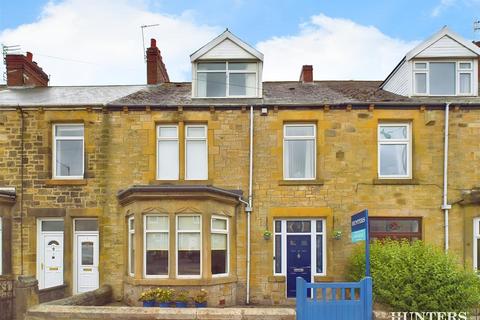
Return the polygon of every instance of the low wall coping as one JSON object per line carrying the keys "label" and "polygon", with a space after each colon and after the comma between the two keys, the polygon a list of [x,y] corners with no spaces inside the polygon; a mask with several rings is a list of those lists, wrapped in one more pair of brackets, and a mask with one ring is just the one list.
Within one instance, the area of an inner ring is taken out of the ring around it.
{"label": "low wall coping", "polygon": [[177,320],[183,319],[194,320],[218,320],[222,319],[237,320],[295,320],[296,314],[294,308],[262,308],[258,307],[220,308],[155,308],[133,307],[103,306],[71,306],[49,305],[42,304],[32,307],[28,311],[25,319],[69,319],[74,320],[87,319],[91,320],[98,319],[113,319],[117,320],[130,319],[148,319]]}

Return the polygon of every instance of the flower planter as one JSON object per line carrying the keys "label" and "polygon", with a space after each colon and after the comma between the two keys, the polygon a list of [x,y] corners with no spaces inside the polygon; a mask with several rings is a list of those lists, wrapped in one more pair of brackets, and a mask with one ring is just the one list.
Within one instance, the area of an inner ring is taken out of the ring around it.
{"label": "flower planter", "polygon": [[170,307],[170,302],[159,302],[158,305],[160,307]]}
{"label": "flower planter", "polygon": [[143,307],[155,307],[156,305],[156,304],[155,300],[150,300],[148,301],[143,301]]}
{"label": "flower planter", "polygon": [[175,306],[178,308],[186,308],[187,306],[187,302],[181,302],[177,301],[176,303],[175,301]]}
{"label": "flower planter", "polygon": [[207,302],[197,303],[196,301],[195,306],[198,308],[203,308],[207,307]]}

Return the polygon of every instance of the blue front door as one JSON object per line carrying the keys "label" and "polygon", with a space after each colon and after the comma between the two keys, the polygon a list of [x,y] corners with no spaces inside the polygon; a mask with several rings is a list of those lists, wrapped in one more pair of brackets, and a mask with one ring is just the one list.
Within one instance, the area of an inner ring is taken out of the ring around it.
{"label": "blue front door", "polygon": [[303,277],[307,282],[311,281],[311,235],[287,235],[287,297],[295,297],[296,293],[296,277]]}

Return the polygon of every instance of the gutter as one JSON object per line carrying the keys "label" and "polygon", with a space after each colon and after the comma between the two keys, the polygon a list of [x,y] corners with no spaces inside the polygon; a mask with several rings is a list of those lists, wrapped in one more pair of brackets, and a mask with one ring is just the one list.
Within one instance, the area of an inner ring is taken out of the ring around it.
{"label": "gutter", "polygon": [[444,141],[444,161],[443,184],[443,189],[442,204],[441,209],[444,210],[444,215],[445,251],[449,251],[449,211],[451,208],[451,206],[448,202],[447,195],[448,197],[448,166],[449,134],[449,111],[450,103],[445,103],[445,118]]}

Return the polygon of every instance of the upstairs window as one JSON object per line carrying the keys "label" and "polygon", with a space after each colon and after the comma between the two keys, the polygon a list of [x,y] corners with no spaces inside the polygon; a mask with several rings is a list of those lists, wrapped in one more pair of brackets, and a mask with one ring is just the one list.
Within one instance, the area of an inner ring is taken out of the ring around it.
{"label": "upstairs window", "polygon": [[314,124],[286,124],[284,128],[284,180],[310,180],[315,179],[316,155],[316,129]]}
{"label": "upstairs window", "polygon": [[178,125],[159,125],[157,128],[157,179],[162,180],[178,180],[179,176],[179,150],[178,129]]}
{"label": "upstairs window", "polygon": [[83,179],[84,173],[84,124],[57,124],[53,126],[53,136],[54,141],[53,146],[53,177],[61,179]]}
{"label": "upstairs window", "polygon": [[473,95],[473,63],[470,61],[461,61],[457,62],[453,61],[437,61],[433,62],[423,61],[421,62],[414,62],[414,95],[421,95],[447,96],[462,95]]}
{"label": "upstairs window", "polygon": [[186,125],[185,156],[185,180],[208,180],[208,158],[207,135],[207,125]]}
{"label": "upstairs window", "polygon": [[378,125],[378,172],[379,178],[411,178],[411,138],[410,123],[386,123]]}
{"label": "upstairs window", "polygon": [[241,62],[230,62],[201,62],[197,63],[196,80],[196,85],[197,89],[196,96],[199,97],[253,97],[257,95],[257,63]]}

